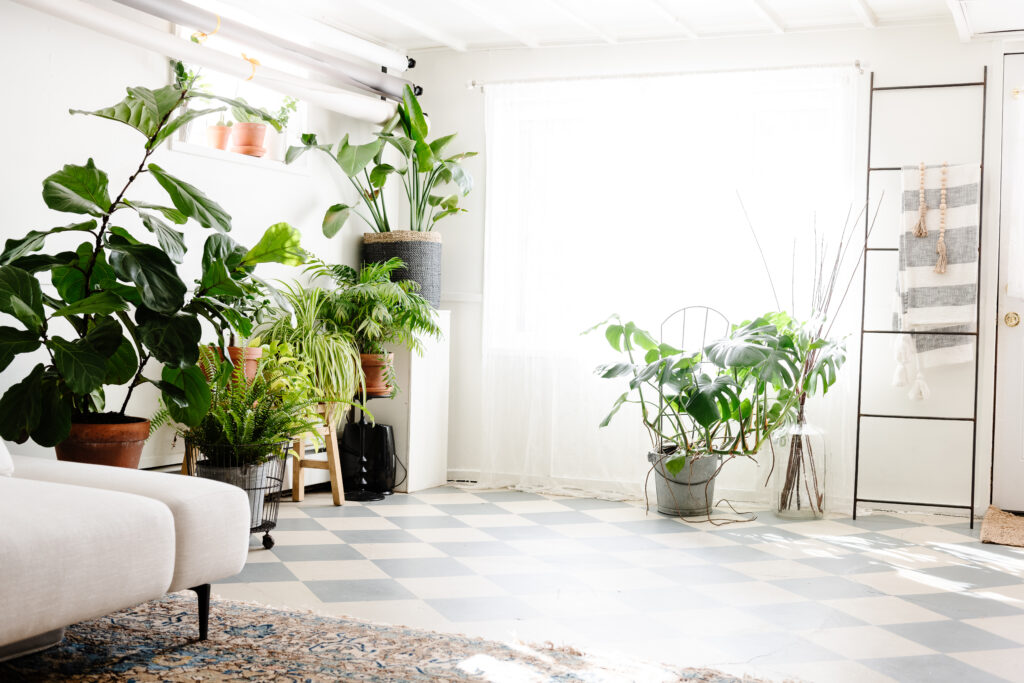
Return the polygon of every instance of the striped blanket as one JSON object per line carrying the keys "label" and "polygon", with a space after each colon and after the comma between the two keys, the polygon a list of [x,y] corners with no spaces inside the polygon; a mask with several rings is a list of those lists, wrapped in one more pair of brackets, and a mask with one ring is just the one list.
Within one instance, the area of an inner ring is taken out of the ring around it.
{"label": "striped blanket", "polygon": [[[974,332],[978,294],[977,274],[980,178],[980,167],[976,164],[948,166],[945,239],[948,262],[945,273],[936,273],[937,254],[936,247],[940,233],[941,166],[926,166],[924,183],[925,191],[927,236],[916,237],[913,230],[919,219],[920,170],[916,165],[902,170],[902,219],[899,239],[898,304],[894,318],[894,329],[906,331],[955,332]],[[915,377],[910,393],[911,399],[925,399],[929,393],[923,372],[928,368],[974,361],[974,338],[968,335],[926,335],[899,335],[896,347],[897,368],[893,383],[897,386],[907,386],[912,371]]]}

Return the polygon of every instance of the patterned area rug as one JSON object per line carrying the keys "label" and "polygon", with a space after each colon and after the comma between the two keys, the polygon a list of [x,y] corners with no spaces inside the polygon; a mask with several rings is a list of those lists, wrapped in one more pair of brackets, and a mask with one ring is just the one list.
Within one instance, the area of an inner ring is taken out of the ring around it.
{"label": "patterned area rug", "polygon": [[1004,511],[990,505],[983,520],[980,536],[981,542],[1020,547],[1024,547],[1024,517]]}
{"label": "patterned area rug", "polygon": [[675,670],[642,662],[602,660],[568,649],[507,644],[427,631],[296,612],[274,610],[252,604],[215,600],[211,609],[209,641],[196,642],[195,597],[184,592],[68,628],[63,643],[49,650],[0,664],[0,681],[338,681],[504,681],[517,682],[560,681],[679,681],[717,683],[756,683],[755,679],[741,678],[706,669]]}

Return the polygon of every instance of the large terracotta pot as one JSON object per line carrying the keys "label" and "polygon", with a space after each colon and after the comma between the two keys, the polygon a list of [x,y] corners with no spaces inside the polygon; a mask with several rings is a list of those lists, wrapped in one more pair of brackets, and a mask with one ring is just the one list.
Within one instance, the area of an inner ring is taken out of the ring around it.
{"label": "large terracotta pot", "polygon": [[207,128],[207,142],[209,146],[221,150],[226,150],[231,137],[232,127],[230,126],[212,125]]}
{"label": "large terracotta pot", "polygon": [[[263,354],[263,349],[259,347],[245,347],[229,346],[228,351],[229,357],[233,365],[237,366],[239,363],[243,363],[246,380],[250,382],[255,378],[258,368],[260,360]],[[212,376],[212,371],[200,356],[200,367],[209,380]],[[223,360],[223,351],[218,347],[210,347],[217,349],[218,356]]]}
{"label": "large terracotta pot", "polygon": [[365,378],[366,395],[376,397],[392,396],[393,388],[388,381],[389,370],[393,361],[394,353],[387,354],[360,354],[362,367]]}
{"label": "large terracotta pot", "polygon": [[268,124],[262,123],[252,123],[242,122],[232,125],[232,142],[231,151],[252,156],[261,157],[266,153],[264,142]]}
{"label": "large terracotta pot", "polygon": [[[95,415],[90,422],[72,422],[70,434],[65,440],[56,446],[57,460],[114,466],[136,469],[139,465],[141,454],[150,430],[150,421],[142,418],[104,415]],[[103,418],[120,418],[124,422],[99,422]]]}

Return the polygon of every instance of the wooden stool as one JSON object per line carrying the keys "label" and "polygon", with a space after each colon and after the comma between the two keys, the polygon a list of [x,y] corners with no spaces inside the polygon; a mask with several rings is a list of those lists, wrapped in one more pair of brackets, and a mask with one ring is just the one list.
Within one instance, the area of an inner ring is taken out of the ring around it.
{"label": "wooden stool", "polygon": [[326,405],[321,404],[317,411],[325,416],[325,422],[315,430],[323,436],[326,446],[326,460],[315,460],[306,458],[304,434],[294,439],[294,447],[299,456],[292,460],[292,500],[298,502],[304,500],[304,468],[325,470],[329,472],[334,506],[339,506],[344,504],[344,490],[340,468],[340,460],[334,419],[327,417]]}

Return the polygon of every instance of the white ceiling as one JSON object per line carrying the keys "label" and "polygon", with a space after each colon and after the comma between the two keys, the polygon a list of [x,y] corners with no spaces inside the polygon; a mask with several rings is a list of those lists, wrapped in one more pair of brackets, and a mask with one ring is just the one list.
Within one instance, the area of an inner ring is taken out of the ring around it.
{"label": "white ceiling", "polygon": [[[441,48],[467,50],[514,46],[545,46],[646,41],[920,24],[952,23],[948,0],[289,0],[288,9],[371,40],[406,50]],[[251,7],[245,0],[230,0]]]}

